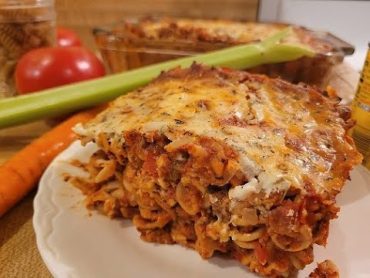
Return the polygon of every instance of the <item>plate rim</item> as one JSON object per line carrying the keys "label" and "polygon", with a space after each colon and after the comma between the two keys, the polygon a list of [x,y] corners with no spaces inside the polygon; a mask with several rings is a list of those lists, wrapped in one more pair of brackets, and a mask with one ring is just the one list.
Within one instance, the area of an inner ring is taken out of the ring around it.
{"label": "plate rim", "polygon": [[[79,140],[76,140],[62,152],[56,156],[46,169],[40,180],[36,195],[33,201],[34,214],[33,215],[32,222],[35,234],[37,248],[42,259],[53,277],[61,278],[74,276],[72,267],[65,265],[62,261],[58,260],[58,255],[52,252],[53,248],[52,249],[48,243],[48,237],[44,236],[53,230],[53,220],[59,213],[55,203],[53,205],[50,185],[47,181],[59,173],[56,167],[61,167],[59,162],[63,163],[67,160],[77,156],[82,146]],[[45,203],[48,210],[52,206],[57,212],[53,218],[45,217],[45,213],[49,213],[51,212],[45,211]],[[51,198],[44,198],[45,191],[49,191]],[[360,173],[365,173],[363,167],[359,168]],[[46,225],[49,231],[45,231],[45,221],[50,225]],[[368,174],[370,178],[370,172]]]}

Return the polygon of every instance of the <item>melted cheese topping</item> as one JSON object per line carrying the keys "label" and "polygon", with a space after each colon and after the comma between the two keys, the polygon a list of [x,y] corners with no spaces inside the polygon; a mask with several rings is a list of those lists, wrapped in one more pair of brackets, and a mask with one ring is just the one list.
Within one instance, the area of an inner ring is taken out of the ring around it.
{"label": "melted cheese topping", "polygon": [[276,190],[286,190],[292,186],[305,192],[308,185],[318,192],[329,191],[333,188],[340,189],[346,176],[335,170],[340,160],[350,162],[350,153],[357,154],[352,145],[345,140],[345,131],[342,120],[335,111],[333,105],[315,91],[276,80],[245,74],[248,80],[241,82],[233,75],[225,76],[214,70],[195,70],[195,73],[190,70],[177,70],[182,74],[169,76],[164,75],[147,87],[118,98],[109,108],[92,121],[74,130],[83,137],[95,138],[102,132],[122,142],[122,133],[133,130],[143,133],[156,131],[168,137],[174,144],[190,136],[207,136],[223,142],[235,150],[239,157],[240,168],[250,180],[248,184],[235,189],[230,198],[240,199],[248,192],[264,191],[268,194]]}

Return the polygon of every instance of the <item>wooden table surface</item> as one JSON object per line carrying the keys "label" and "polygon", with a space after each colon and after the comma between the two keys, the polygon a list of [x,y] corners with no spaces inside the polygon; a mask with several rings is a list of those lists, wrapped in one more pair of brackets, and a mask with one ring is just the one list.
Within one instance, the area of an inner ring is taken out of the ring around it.
{"label": "wooden table surface", "polygon": [[8,158],[34,139],[38,137],[46,131],[50,129],[50,126],[43,121],[39,121],[33,123],[27,124],[20,126],[0,130],[0,165],[8,159]]}
{"label": "wooden table surface", "polygon": [[[49,277],[51,276],[42,261],[36,247],[34,231],[33,232],[32,221],[33,210],[32,203],[35,192],[34,190],[27,197],[0,219],[0,278],[5,277]],[[27,144],[50,128],[44,121],[40,121],[16,127],[0,130],[0,165],[19,150]],[[352,99],[358,82],[359,74],[345,64],[334,67],[327,78],[327,82],[337,90],[338,94],[348,102]]]}

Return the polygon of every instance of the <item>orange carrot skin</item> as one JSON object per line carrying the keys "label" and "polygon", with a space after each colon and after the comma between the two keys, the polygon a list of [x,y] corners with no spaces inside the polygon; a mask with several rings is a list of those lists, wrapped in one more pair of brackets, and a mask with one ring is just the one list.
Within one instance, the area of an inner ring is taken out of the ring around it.
{"label": "orange carrot skin", "polygon": [[58,154],[69,146],[76,138],[71,128],[78,123],[83,123],[94,117],[103,108],[101,107],[89,110],[80,112],[72,116],[37,139],[32,142],[13,156],[0,167],[0,217],[4,214],[34,188],[45,170],[50,163]]}

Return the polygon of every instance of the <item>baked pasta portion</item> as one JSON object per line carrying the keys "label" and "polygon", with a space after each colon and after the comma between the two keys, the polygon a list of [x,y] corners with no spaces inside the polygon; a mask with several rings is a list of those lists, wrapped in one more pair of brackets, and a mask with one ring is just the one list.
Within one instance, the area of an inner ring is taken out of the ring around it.
{"label": "baked pasta portion", "polygon": [[316,53],[326,53],[334,50],[334,45],[330,42],[320,37],[312,31],[303,27],[279,23],[243,22],[227,20],[194,19],[184,18],[171,18],[167,17],[157,18],[147,17],[134,21],[127,20],[115,26],[112,32],[119,37],[124,37],[133,40],[144,39],[148,42],[155,42],[182,43],[185,48],[187,42],[189,47],[193,49],[197,46],[202,50],[202,43],[208,43],[215,48],[219,48],[221,44],[231,45],[251,43],[262,40],[290,26],[292,27],[292,31],[288,37],[283,40],[287,43],[296,43],[310,46]]}
{"label": "baked pasta portion", "polygon": [[338,100],[326,97],[324,92],[302,85],[293,85],[284,81],[237,71],[205,67],[194,64],[190,69],[178,68],[162,74],[150,84],[117,99],[91,122],[74,127],[83,144],[94,141],[99,148],[84,167],[90,174],[90,178],[71,177],[71,182],[83,191],[89,208],[98,210],[110,217],[121,217],[131,219],[145,241],[170,244],[177,243],[194,249],[205,259],[217,253],[223,253],[239,261],[252,271],[268,277],[289,277],[313,261],[313,244],[324,245],[328,235],[329,221],[337,216],[338,208],[334,201],[354,165],[360,162],[361,158],[347,132],[351,125],[349,109],[339,105]]}
{"label": "baked pasta portion", "polygon": [[244,22],[224,20],[173,18],[163,17],[158,18],[145,17],[134,20],[125,20],[108,28],[97,28],[94,33],[97,45],[110,70],[114,72],[118,72],[186,56],[197,54],[241,44],[249,44],[263,40],[290,26],[292,31],[283,39],[283,43],[306,45],[316,53],[313,57],[303,57],[290,61],[266,64],[247,69],[250,71],[284,79],[294,83],[303,82],[325,87],[327,82],[327,78],[331,68],[342,61],[345,55],[353,53],[353,47],[329,34],[310,30],[303,27],[278,23]]}

